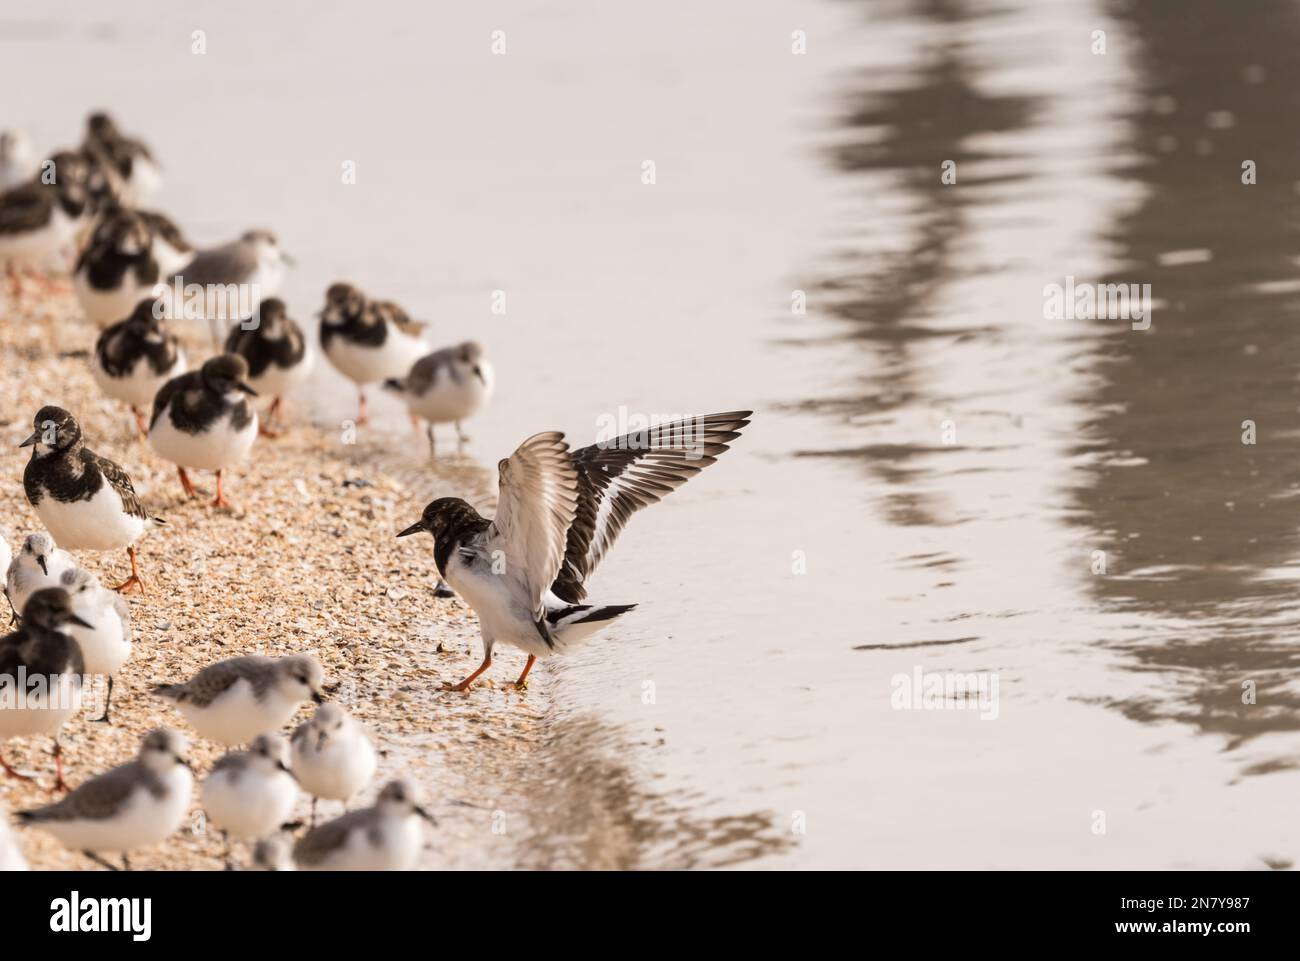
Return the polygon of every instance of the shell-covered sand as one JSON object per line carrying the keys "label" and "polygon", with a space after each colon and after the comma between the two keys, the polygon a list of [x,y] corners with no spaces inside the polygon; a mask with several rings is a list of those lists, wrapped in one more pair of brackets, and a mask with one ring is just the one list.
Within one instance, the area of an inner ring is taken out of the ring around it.
{"label": "shell-covered sand", "polygon": [[[45,403],[66,407],[79,419],[88,446],[125,467],[147,507],[168,521],[138,544],[146,594],[129,594],[135,649],[116,682],[112,726],[89,722],[93,708],[65,725],[62,738],[70,784],[132,758],[142,734],[159,725],[174,725],[191,737],[193,765],[201,778],[222,749],[197,737],[177,714],[149,692],[155,683],[185,679],[212,661],[243,654],[311,653],[320,659],[337,699],[370,727],[382,755],[378,777],[360,803],[368,803],[385,778],[411,776],[440,821],[424,858],[427,867],[502,867],[520,863],[516,831],[503,829],[525,806],[509,794],[513,773],[531,767],[541,749],[548,673],[543,665],[531,675],[531,690],[518,694],[508,684],[523,662],[511,652],[497,658],[487,682],[466,695],[441,691],[442,682],[459,680],[477,665],[480,655],[477,619],[461,600],[436,599],[432,541],[426,537],[398,540],[392,535],[417,517],[427,493],[410,484],[414,445],[399,435],[314,427],[302,402],[288,404],[289,431],[277,440],[259,439],[248,462],[227,474],[226,488],[233,510],[212,509],[213,476],[196,475],[204,499],[185,500],[174,470],[137,437],[129,411],[102,395],[91,378],[87,358],[99,330],[84,321],[67,291],[37,292],[30,287],[20,303],[0,291],[0,397],[0,525],[16,552],[24,535],[41,528],[22,491],[22,474],[29,452],[16,446],[31,430],[32,415]],[[203,826],[196,791],[191,825],[163,843],[131,858],[136,868],[220,869],[223,843]],[[54,770],[49,738],[10,741],[3,750],[12,764],[41,775],[35,785],[0,776],[0,807],[14,811],[50,802]],[[92,863],[36,830],[19,829],[19,842],[33,868],[89,868]],[[76,557],[109,584],[120,583],[130,571],[125,553],[80,553]],[[207,339],[197,330],[184,337],[192,365],[207,355]],[[322,818],[342,812],[339,802],[321,802]],[[247,864],[250,851],[239,846],[236,860]],[[310,716],[305,704],[294,723]]]}

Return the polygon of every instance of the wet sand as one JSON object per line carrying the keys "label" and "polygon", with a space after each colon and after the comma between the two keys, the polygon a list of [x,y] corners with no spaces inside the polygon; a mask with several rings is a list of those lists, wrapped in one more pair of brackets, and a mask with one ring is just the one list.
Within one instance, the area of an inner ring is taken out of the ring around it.
{"label": "wet sand", "polygon": [[[207,663],[236,655],[310,653],[322,662],[329,683],[341,685],[333,696],[370,727],[382,756],[376,783],[361,796],[367,804],[384,780],[401,773],[419,783],[441,823],[425,856],[428,867],[508,866],[517,860],[502,809],[518,810],[500,787],[539,750],[549,679],[546,669],[535,671],[523,695],[507,686],[518,667],[511,656],[500,657],[486,682],[465,696],[440,690],[473,670],[480,656],[477,620],[462,601],[434,598],[436,575],[431,541],[397,541],[392,535],[416,517],[424,501],[393,469],[406,437],[357,431],[354,444],[341,431],[311,426],[301,404],[288,404],[289,431],[276,440],[259,439],[250,460],[225,479],[232,510],[212,509],[213,477],[196,477],[204,498],[186,501],[173,469],[137,437],[129,411],[100,394],[86,363],[97,333],[66,293],[38,294],[30,288],[20,305],[0,293],[0,353],[17,360],[0,370],[0,393],[8,399],[0,426],[1,517],[16,552],[24,535],[41,528],[21,489],[27,451],[17,448],[39,406],[56,403],[75,413],[91,448],[123,465],[146,505],[168,522],[139,542],[141,571],[148,592],[129,595],[134,641],[133,653],[116,682],[112,726],[90,722],[100,712],[94,704],[66,726],[62,737],[71,785],[132,758],[143,733],[165,723],[187,732],[199,777],[220,757],[221,748],[196,737],[176,712],[148,692],[155,683],[185,679]],[[219,869],[223,842],[204,827],[196,799],[190,828],[132,859],[136,868]],[[0,805],[14,811],[50,802],[54,771],[48,738],[9,741],[5,756],[22,770],[40,772],[36,784],[0,779]],[[86,868],[94,865],[36,830],[22,830],[18,837],[32,868]],[[80,552],[76,557],[106,584],[120,583],[129,571],[125,553]],[[185,338],[190,360],[207,356],[203,338]],[[340,814],[338,802],[321,802],[321,817]],[[237,860],[246,864],[249,850],[237,847]],[[310,716],[307,704],[294,723]]]}

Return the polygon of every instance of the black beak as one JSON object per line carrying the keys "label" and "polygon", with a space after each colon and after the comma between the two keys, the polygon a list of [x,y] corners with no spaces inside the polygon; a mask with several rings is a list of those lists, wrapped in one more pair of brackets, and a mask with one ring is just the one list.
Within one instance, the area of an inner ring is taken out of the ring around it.
{"label": "black beak", "polygon": [[432,826],[437,826],[438,822],[434,816],[424,808],[420,806],[415,806],[414,811],[417,815],[429,822]]}
{"label": "black beak", "polygon": [[37,555],[37,561],[43,572],[48,577],[48,569],[46,557],[43,555]]}
{"label": "black beak", "polygon": [[19,447],[27,447],[32,446],[38,442],[40,438],[40,434],[39,431],[34,431],[30,436],[20,443]]}
{"label": "black beak", "polygon": [[235,384],[237,389],[251,396],[258,396],[257,391],[245,382],[240,381]]}
{"label": "black beak", "polygon": [[473,373],[486,388],[486,379],[481,369],[477,364],[473,368]]}
{"label": "black beak", "polygon": [[425,529],[423,520],[421,520],[401,531],[395,536],[399,537],[403,537],[423,531]]}
{"label": "black beak", "polygon": [[295,782],[299,781],[293,771],[285,764],[281,761],[277,761],[276,765],[278,770],[289,775]]}
{"label": "black beak", "polygon": [[311,697],[314,703],[318,705],[324,703],[324,699],[320,692],[316,691],[313,691]]}
{"label": "black beak", "polygon": [[69,622],[87,629],[94,629],[94,626],[75,614],[70,613],[68,617]]}

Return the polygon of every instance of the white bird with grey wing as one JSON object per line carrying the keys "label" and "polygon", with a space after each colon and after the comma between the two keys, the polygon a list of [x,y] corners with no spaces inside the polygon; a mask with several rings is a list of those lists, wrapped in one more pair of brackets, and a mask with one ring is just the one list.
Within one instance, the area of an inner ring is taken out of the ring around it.
{"label": "white bird with grey wing", "polygon": [[107,678],[107,689],[104,712],[96,721],[110,723],[111,699],[116,676],[131,654],[132,642],[128,602],[118,594],[103,587],[96,576],[85,568],[76,567],[63,571],[59,584],[69,593],[73,611],[91,627],[69,624],[68,633],[81,649],[86,674]]}
{"label": "white bird with grey wing", "polygon": [[482,346],[472,340],[461,344],[433,352],[416,361],[404,378],[392,378],[384,381],[385,389],[397,395],[406,405],[413,424],[420,419],[427,422],[426,432],[431,452],[435,449],[435,425],[442,423],[454,423],[460,442],[468,440],[461,423],[477,412],[491,397],[494,387],[494,371],[484,354]]}
{"label": "white bird with grey wing", "polygon": [[[215,348],[219,353],[229,324],[252,319],[262,301],[276,294],[293,259],[281,249],[277,237],[271,231],[256,229],[248,231],[236,240],[216,247],[201,249],[168,280],[170,287],[165,297],[169,317],[183,319],[203,319],[209,322]],[[183,296],[180,304],[175,300],[178,288]]]}
{"label": "white bird with grey wing", "polygon": [[748,423],[750,410],[682,419],[571,451],[560,432],[535,434],[499,465],[499,497],[496,518],[489,520],[460,498],[439,498],[426,506],[419,521],[399,533],[399,537],[425,531],[435,538],[435,561],[442,576],[479,615],[484,654],[480,667],[452,689],[463,691],[490,666],[495,643],[509,643],[529,654],[515,687],[523,688],[535,660],[564,650],[596,633],[636,605],[584,605],[587,581],[634,511],[657,501],[715,461]]}
{"label": "white bird with grey wing", "polygon": [[46,532],[37,532],[27,536],[19,552],[8,565],[5,591],[14,612],[19,614],[33,593],[44,588],[60,586],[63,573],[78,566],[71,554],[57,547],[53,538]]}

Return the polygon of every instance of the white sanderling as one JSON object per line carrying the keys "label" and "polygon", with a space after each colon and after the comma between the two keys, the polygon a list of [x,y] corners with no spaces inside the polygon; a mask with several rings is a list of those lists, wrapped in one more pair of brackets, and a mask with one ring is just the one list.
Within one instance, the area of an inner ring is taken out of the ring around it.
{"label": "white sanderling", "polygon": [[101,215],[78,259],[73,276],[73,290],[87,319],[100,326],[125,318],[144,299],[151,298],[159,282],[170,277],[192,254],[192,249],[175,224],[162,214],[112,207]]}
{"label": "white sanderling", "polygon": [[26,133],[20,130],[0,130],[0,193],[35,178],[39,170],[38,160],[31,142]]}
{"label": "white sanderling", "polygon": [[367,731],[338,703],[328,702],[318,707],[313,717],[294,731],[291,740],[293,770],[304,790],[312,795],[311,824],[315,824],[317,799],[342,801],[346,805],[373,777],[377,764],[376,752]]}
{"label": "white sanderling", "polygon": [[110,724],[111,699],[116,675],[131,654],[132,636],[128,602],[120,595],[104,588],[94,574],[80,566],[64,570],[59,583],[70,595],[74,613],[92,627],[69,625],[68,632],[80,647],[86,675],[107,677],[107,691],[103,715],[95,720]]}
{"label": "white sanderling", "polygon": [[[252,229],[235,240],[215,247],[200,249],[169,278],[168,307],[170,318],[207,319],[215,348],[219,350],[225,339],[224,330],[229,323],[246,321],[254,316],[261,302],[277,293],[283,281],[287,267],[293,264],[292,258],[282,250],[274,233],[263,229]],[[196,284],[201,294],[197,301],[192,300],[189,291]],[[183,303],[176,303],[176,289],[182,290]]]}
{"label": "white sanderling", "polygon": [[159,301],[147,299],[139,302],[128,317],[106,328],[97,339],[90,361],[92,374],[99,387],[109,396],[129,405],[141,435],[147,438],[148,424],[144,412],[151,409],[154,398],[166,382],[181,375],[186,370],[186,358],[177,338],[158,318],[155,308]]}
{"label": "white sanderling", "polygon": [[226,842],[226,867],[232,867],[230,839],[254,841],[270,836],[288,820],[297,798],[298,785],[288,765],[289,747],[287,740],[279,734],[270,733],[257,736],[245,751],[232,751],[221,757],[200,788],[201,803],[212,824],[222,832]]}
{"label": "white sanderling", "polygon": [[395,780],[384,786],[374,806],[351,812],[310,830],[295,846],[294,859],[300,870],[325,871],[341,871],[412,870],[417,864],[424,838],[421,819],[435,825],[435,819],[416,802],[411,786],[405,781]]}
{"label": "white sanderling", "polygon": [[258,841],[253,851],[253,867],[258,870],[267,871],[296,871],[292,858],[293,840],[282,833],[278,833]]}
{"label": "white sanderling", "polygon": [[33,446],[33,453],[24,471],[24,490],[42,523],[61,546],[69,550],[105,551],[126,548],[132,569],[130,578],[113,589],[124,592],[133,587],[144,588],[138,572],[135,542],[153,525],[165,523],[148,512],[135,492],[130,477],[118,464],[86,448],[78,423],[68,411],[50,405],[39,410],[34,419],[34,431],[20,446]]}
{"label": "white sanderling", "polygon": [[186,754],[188,746],[182,734],[171,729],[157,729],[144,736],[137,758],[91,779],[54,804],[18,814],[19,823],[45,830],[69,849],[82,851],[87,857],[113,871],[117,868],[101,856],[107,853],[121,853],[124,869],[129,869],[130,852],[159,843],[175,833],[185,822],[192,795],[192,775]]}
{"label": "white sanderling", "polygon": [[590,636],[636,605],[593,606],[580,603],[585,597],[587,580],[634,512],[657,501],[714,462],[749,422],[750,410],[676,420],[571,452],[561,432],[544,432],[525,440],[509,459],[499,462],[499,494],[496,518],[489,521],[461,498],[439,498],[426,506],[418,522],[398,533],[399,537],[426,531],[435,538],[435,561],[441,575],[479,615],[484,654],[480,667],[452,689],[463,691],[491,665],[494,643],[504,642],[524,650],[529,657],[515,686],[522,689],[536,658],[551,656]]}
{"label": "white sanderling", "polygon": [[148,147],[141,141],[123,133],[108,114],[96,111],[87,118],[86,131],[81,150],[84,154],[93,159],[109,174],[113,182],[113,191],[126,205],[137,206],[153,196],[160,189],[162,179],[160,170]]}
{"label": "white sanderling", "polygon": [[385,380],[383,387],[403,399],[414,424],[418,418],[427,422],[426,432],[431,451],[435,450],[435,425],[442,423],[454,423],[459,441],[469,440],[460,423],[475,413],[490,399],[494,386],[494,372],[478,342],[468,341],[458,345],[433,352],[415,362],[405,377]]}
{"label": "white sanderling", "polygon": [[[0,745],[12,737],[45,735],[53,737],[57,776],[55,789],[66,789],[58,730],[80,709],[84,668],[79,648],[68,632],[70,625],[91,627],[73,612],[69,596],[62,588],[52,587],[35,592],[22,609],[22,623],[18,630],[0,639],[0,685],[10,690],[0,701]],[[13,768],[0,755],[0,768],[12,777],[31,779]],[[38,678],[43,679],[37,684],[29,683]]]}
{"label": "white sanderling", "polygon": [[186,683],[157,685],[154,693],[176,703],[178,710],[202,737],[230,746],[245,744],[260,734],[277,731],[287,724],[305,700],[322,701],[323,671],[315,658],[307,655],[295,655],[274,659],[257,654],[223,660],[205,667]]}
{"label": "white sanderling", "polygon": [[246,458],[258,435],[258,415],[248,398],[257,392],[247,383],[248,365],[241,356],[223,354],[206,361],[200,369],[186,373],[167,382],[155,396],[148,438],[151,446],[161,457],[176,464],[182,486],[187,496],[194,496],[196,491],[187,473],[187,468],[216,471],[216,494],[213,507],[230,507],[223,493],[223,471]]}
{"label": "white sanderling", "polygon": [[263,436],[276,437],[270,426],[280,408],[283,396],[306,381],[313,367],[314,355],[307,347],[301,327],[288,315],[284,302],[276,297],[261,302],[254,326],[237,325],[231,330],[225,345],[225,352],[243,357],[249,368],[248,383],[256,390],[259,397],[273,398],[264,419],[259,418],[259,431]]}
{"label": "white sanderling", "polygon": [[77,567],[75,559],[67,552],[57,547],[53,538],[47,532],[36,532],[26,537],[19,552],[12,560],[7,569],[5,592],[15,613],[21,612],[27,601],[34,592],[43,588],[60,586],[63,572]]}
{"label": "white sanderling", "polygon": [[319,334],[322,350],[333,367],[356,385],[358,393],[358,426],[368,422],[365,385],[406,375],[414,363],[428,351],[428,345],[420,338],[425,325],[412,321],[403,309],[390,301],[370,301],[353,285],[335,282],[326,292],[326,304],[320,315],[321,320]]}

